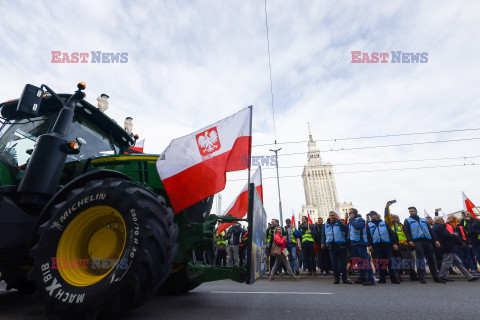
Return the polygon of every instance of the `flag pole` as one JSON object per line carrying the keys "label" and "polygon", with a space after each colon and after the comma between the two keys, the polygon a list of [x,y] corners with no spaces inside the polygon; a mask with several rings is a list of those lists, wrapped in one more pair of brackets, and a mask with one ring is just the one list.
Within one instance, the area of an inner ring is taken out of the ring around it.
{"label": "flag pole", "polygon": [[[250,178],[251,172],[251,168],[252,138],[253,140],[252,131],[252,117],[253,113],[252,112],[253,107],[251,104],[248,108],[250,109],[250,134],[249,144],[248,163],[248,170],[247,196],[248,200],[247,207],[247,212],[250,212],[251,208],[250,207],[253,202],[254,201],[250,199],[254,196],[251,192],[250,180],[252,179]],[[252,221],[248,221],[248,226],[251,230],[250,225]]]}
{"label": "flag pole", "polygon": [[249,106],[250,110],[250,139],[249,146],[248,165],[248,189],[249,191],[247,192],[250,192],[250,182],[251,166],[252,140],[253,139],[252,132],[252,115],[253,115],[252,111],[253,105]]}

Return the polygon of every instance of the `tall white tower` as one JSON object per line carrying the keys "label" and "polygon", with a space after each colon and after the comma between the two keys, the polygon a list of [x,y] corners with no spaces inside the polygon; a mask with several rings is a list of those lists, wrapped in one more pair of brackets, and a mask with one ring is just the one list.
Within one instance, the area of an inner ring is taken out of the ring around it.
{"label": "tall white tower", "polygon": [[328,212],[336,209],[338,202],[338,198],[335,181],[332,169],[332,165],[329,163],[322,163],[320,152],[317,148],[316,143],[313,139],[311,133],[310,124],[308,123],[309,134],[308,151],[307,157],[308,161],[304,168],[302,176],[305,190],[306,205],[302,206],[302,214],[306,216],[308,212],[310,212],[310,216],[314,223],[316,222],[317,218],[322,217],[325,221],[328,217]]}

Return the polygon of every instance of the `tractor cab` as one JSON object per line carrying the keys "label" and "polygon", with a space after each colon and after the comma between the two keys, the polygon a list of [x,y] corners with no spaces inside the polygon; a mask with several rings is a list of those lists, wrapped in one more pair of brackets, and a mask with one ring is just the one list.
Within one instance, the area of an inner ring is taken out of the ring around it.
{"label": "tractor cab", "polygon": [[[18,185],[27,167],[37,140],[40,136],[51,131],[63,106],[51,95],[44,95],[38,114],[34,115],[17,111],[18,100],[14,100],[0,104],[0,185]],[[68,181],[85,172],[91,160],[98,157],[104,156],[124,154],[128,147],[134,144],[133,138],[113,120],[85,100],[81,100],[77,105],[69,128],[66,135],[67,141],[72,142],[72,150],[68,151],[61,180]],[[65,102],[70,98],[71,94],[59,94],[58,96]]]}

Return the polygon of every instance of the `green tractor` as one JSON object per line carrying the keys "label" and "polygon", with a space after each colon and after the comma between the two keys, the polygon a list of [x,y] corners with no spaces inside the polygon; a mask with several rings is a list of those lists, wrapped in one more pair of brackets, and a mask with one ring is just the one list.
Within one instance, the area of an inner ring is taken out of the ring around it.
{"label": "green tractor", "polygon": [[[213,198],[208,198],[175,215],[156,169],[157,155],[129,153],[129,148],[135,144],[135,138],[104,113],[84,100],[85,84],[79,83],[74,94],[57,94],[46,85],[39,87],[27,84],[20,98],[0,104],[0,279],[6,282],[7,288],[34,292],[34,296],[46,302],[48,312],[71,317],[121,315],[137,307],[154,294],[184,294],[204,282],[225,279],[250,283],[259,278],[264,271],[262,256],[265,226],[265,214],[262,206],[254,218],[253,209],[249,211],[249,228],[255,227],[250,222],[258,220],[256,242],[250,249],[246,267],[218,267],[205,263],[204,254],[214,248],[214,229],[219,221],[232,222],[236,220],[209,214]],[[258,197],[251,187],[251,209]]]}

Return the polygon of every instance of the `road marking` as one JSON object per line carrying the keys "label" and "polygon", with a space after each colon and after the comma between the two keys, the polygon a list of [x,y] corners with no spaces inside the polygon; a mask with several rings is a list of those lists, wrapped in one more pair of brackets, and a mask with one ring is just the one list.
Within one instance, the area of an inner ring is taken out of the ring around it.
{"label": "road marking", "polygon": [[335,293],[325,292],[254,292],[234,291],[213,291],[210,293],[230,294],[279,294],[298,295],[330,295]]}

